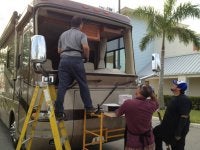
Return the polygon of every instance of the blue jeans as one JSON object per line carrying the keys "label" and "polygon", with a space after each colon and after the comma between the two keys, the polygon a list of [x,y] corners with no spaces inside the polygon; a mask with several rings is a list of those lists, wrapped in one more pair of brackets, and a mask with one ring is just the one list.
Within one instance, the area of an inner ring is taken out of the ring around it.
{"label": "blue jeans", "polygon": [[59,65],[58,71],[59,82],[57,95],[57,99],[55,102],[55,107],[56,113],[63,113],[64,111],[63,103],[64,101],[64,97],[66,92],[70,87],[70,86],[73,82],[75,80],[78,82],[80,90],[80,94],[85,108],[93,107],[92,104],[91,98],[87,83],[85,70],[82,58],[80,57],[65,56],[61,58]]}

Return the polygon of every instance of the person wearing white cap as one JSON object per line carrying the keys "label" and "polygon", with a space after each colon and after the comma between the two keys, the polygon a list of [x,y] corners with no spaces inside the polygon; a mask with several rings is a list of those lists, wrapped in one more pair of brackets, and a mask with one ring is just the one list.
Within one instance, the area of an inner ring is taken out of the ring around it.
{"label": "person wearing white cap", "polygon": [[173,85],[171,89],[172,93],[173,91],[174,96],[168,105],[164,116],[161,124],[155,127],[153,131],[154,133],[156,148],[156,150],[162,150],[162,141],[163,141],[167,144],[171,145],[172,150],[184,150],[186,136],[189,130],[189,126],[190,122],[189,116],[192,106],[192,104],[188,97],[184,94],[187,89],[187,83],[183,81],[181,81],[173,80]]}

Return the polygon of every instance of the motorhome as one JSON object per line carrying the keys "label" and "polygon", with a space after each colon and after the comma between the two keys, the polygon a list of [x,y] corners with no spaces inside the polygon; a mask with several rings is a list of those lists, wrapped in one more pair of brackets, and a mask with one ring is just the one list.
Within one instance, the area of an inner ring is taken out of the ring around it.
{"label": "motorhome", "polygon": [[[42,73],[36,70],[34,64],[41,64],[45,70],[53,72],[55,87],[58,79],[56,75],[60,58],[57,52],[57,45],[59,37],[62,33],[70,28],[70,20],[75,15],[82,16],[84,24],[82,31],[87,34],[90,50],[90,55],[89,62],[84,64],[87,76],[87,80],[93,103],[95,107],[99,104],[106,103],[119,103],[119,97],[125,95],[133,95],[136,84],[135,81],[137,77],[135,73],[133,48],[132,43],[132,27],[129,18],[120,14],[76,2],[65,0],[34,0],[25,10],[22,14],[14,12],[0,39],[0,118],[9,129],[14,145],[19,137],[34,89],[35,85],[42,80]],[[64,106],[67,117],[65,121],[71,143],[72,149],[80,148],[82,144],[83,122],[84,107],[80,95],[78,84],[75,83],[67,92],[65,96]],[[32,43],[31,38],[35,35],[41,35],[45,38],[46,50],[42,59],[33,61],[31,47]],[[51,134],[49,134],[49,126],[48,121],[45,117],[45,107],[41,113],[36,134],[36,138],[51,139]],[[109,130],[123,128],[125,124],[125,120],[122,116],[121,118],[105,118],[103,127]],[[88,120],[88,128],[97,130],[99,125],[97,120],[94,118]],[[108,142],[124,137],[119,137],[111,138],[106,142]],[[93,140],[91,137],[87,140]]]}

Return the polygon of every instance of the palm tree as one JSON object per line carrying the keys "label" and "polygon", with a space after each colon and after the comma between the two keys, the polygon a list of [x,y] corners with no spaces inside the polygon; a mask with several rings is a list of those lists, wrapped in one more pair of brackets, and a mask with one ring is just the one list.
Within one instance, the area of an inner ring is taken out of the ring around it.
{"label": "palm tree", "polygon": [[130,10],[124,11],[124,14],[130,16],[135,16],[147,20],[148,24],[147,33],[143,38],[141,41],[140,46],[140,50],[144,50],[149,43],[157,37],[161,37],[162,39],[161,56],[161,69],[159,79],[159,88],[158,97],[160,101],[160,109],[164,108],[163,86],[164,67],[165,49],[165,42],[167,39],[170,43],[174,41],[176,37],[178,37],[180,41],[187,45],[191,42],[193,42],[195,47],[199,48],[200,46],[200,39],[197,34],[193,31],[185,27],[181,26],[180,27],[180,22],[189,17],[196,18],[200,18],[200,10],[198,5],[193,5],[189,2],[178,5],[180,6],[175,7],[175,2],[176,4],[177,0],[165,0],[163,14],[158,11],[157,11],[152,7],[140,7],[135,10]]}

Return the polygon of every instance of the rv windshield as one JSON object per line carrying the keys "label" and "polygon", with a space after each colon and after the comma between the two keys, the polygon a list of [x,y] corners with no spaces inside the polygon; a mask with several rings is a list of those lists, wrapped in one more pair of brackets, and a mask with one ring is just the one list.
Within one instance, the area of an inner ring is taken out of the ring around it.
{"label": "rv windshield", "polygon": [[[87,35],[90,48],[90,55],[89,62],[85,64],[86,72],[93,73],[126,74],[134,74],[133,53],[132,45],[131,26],[117,23],[108,21],[108,19],[104,19],[103,22],[98,22],[99,19],[92,16],[81,16],[85,19],[83,20],[84,24],[82,31]],[[38,34],[45,36],[47,49],[47,59],[52,60],[52,68],[57,71],[58,67],[59,61],[59,56],[57,52],[57,44],[59,37],[61,33],[69,29],[70,29],[70,21],[73,15],[70,15],[69,12],[62,11],[54,8],[40,8],[37,13],[38,15],[37,17],[39,25],[37,30]]]}

